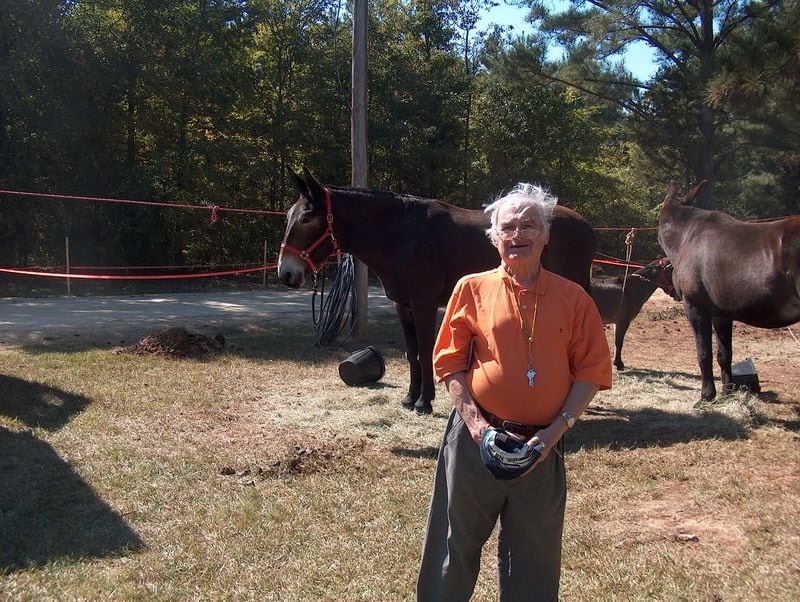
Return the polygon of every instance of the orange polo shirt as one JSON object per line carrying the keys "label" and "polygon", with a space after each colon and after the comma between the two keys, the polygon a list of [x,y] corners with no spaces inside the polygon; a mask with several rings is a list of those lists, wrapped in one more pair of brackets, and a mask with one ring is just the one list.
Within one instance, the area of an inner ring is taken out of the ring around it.
{"label": "orange polo shirt", "polygon": [[[490,271],[465,276],[457,283],[449,301],[434,350],[434,369],[440,381],[452,374],[465,370],[470,342],[474,338],[472,369],[467,371],[467,382],[474,398],[483,409],[501,418],[533,425],[548,425],[560,412],[567,395],[575,381],[588,381],[603,389],[611,388],[611,367],[609,350],[601,318],[592,298],[578,284],[541,268],[537,284],[531,289],[520,289],[501,267]],[[532,351],[532,364],[536,374],[533,387],[528,386],[528,340],[522,329],[519,311],[524,315],[525,327],[529,333],[535,310],[536,314]],[[519,309],[514,297],[515,293],[519,300]]]}

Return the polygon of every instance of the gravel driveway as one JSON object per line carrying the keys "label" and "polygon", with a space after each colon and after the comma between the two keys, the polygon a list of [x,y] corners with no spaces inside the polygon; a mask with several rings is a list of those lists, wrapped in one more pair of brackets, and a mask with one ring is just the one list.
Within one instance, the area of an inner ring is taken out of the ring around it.
{"label": "gravel driveway", "polygon": [[[112,344],[129,343],[160,328],[175,326],[190,328],[204,333],[219,332],[227,333],[252,329],[272,320],[306,321],[311,325],[311,290],[277,289],[276,290],[85,297],[59,297],[34,299],[18,298],[0,299],[0,346],[18,346],[46,343],[65,339]],[[393,306],[379,287],[369,287],[369,311],[392,312]]]}

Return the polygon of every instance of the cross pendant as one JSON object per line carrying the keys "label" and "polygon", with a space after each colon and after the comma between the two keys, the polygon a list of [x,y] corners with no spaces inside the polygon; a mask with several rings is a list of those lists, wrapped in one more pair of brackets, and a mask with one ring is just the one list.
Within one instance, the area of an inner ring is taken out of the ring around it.
{"label": "cross pendant", "polygon": [[534,378],[536,374],[536,373],[532,368],[527,371],[526,375],[528,379],[528,386],[533,388],[534,384]]}

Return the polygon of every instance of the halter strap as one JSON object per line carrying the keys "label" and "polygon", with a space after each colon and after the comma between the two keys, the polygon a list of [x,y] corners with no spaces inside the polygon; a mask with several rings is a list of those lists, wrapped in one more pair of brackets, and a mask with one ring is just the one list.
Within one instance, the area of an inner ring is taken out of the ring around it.
{"label": "halter strap", "polygon": [[666,270],[672,263],[666,258],[661,258],[656,261],[659,269],[654,279],[647,278],[640,274],[632,274],[642,280],[655,285],[662,289],[674,299],[679,300],[677,293],[671,281],[666,274]]}
{"label": "halter strap", "polygon": [[[326,209],[327,213],[326,218],[327,225],[326,230],[320,237],[305,250],[300,250],[285,243],[281,243],[280,248],[288,250],[294,253],[310,266],[314,274],[315,278],[322,266],[332,254],[338,251],[339,246],[333,231],[333,219],[330,189],[325,186]],[[321,262],[319,266],[311,259],[310,253],[328,237],[331,241],[332,249]]]}

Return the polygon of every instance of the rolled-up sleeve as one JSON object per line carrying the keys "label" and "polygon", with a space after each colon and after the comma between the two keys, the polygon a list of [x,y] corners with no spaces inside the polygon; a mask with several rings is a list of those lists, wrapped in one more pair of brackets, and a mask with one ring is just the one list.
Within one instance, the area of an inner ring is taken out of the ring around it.
{"label": "rolled-up sleeve", "polygon": [[468,356],[470,343],[474,333],[474,324],[475,304],[469,287],[463,278],[456,284],[447,306],[434,348],[433,357],[434,370],[439,382],[451,375],[465,370]]}
{"label": "rolled-up sleeve", "polygon": [[612,382],[612,374],[609,347],[605,335],[603,323],[595,304],[588,295],[582,295],[581,301],[575,313],[575,321],[569,354],[570,360],[570,369],[575,381],[583,381],[592,383],[598,386],[600,390],[610,389]]}

